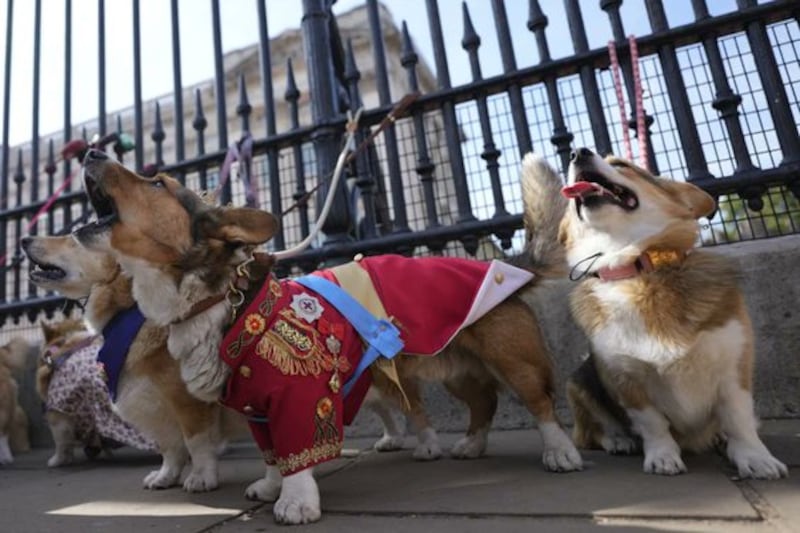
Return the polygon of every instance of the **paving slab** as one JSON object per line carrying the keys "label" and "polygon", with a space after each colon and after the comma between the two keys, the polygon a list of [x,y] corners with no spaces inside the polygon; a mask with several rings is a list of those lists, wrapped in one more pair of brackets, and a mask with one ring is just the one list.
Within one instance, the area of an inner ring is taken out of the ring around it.
{"label": "paving slab", "polygon": [[[251,443],[233,446],[220,463],[220,489],[212,492],[188,494],[179,488],[151,491],[142,488],[142,478],[160,465],[160,457],[126,448],[115,451],[113,457],[88,461],[81,458],[74,465],[50,469],[45,466],[50,450],[39,450],[17,457],[15,463],[0,470],[0,517],[14,516],[13,525],[4,524],[0,529],[4,533],[21,533],[107,531],[123,533],[182,531],[200,531],[259,505],[244,498],[244,490],[249,483],[263,475],[264,467],[258,450]],[[326,464],[319,474],[324,478],[347,460],[339,460]]]}
{"label": "paving slab", "polygon": [[[505,516],[470,518],[445,515],[441,516],[408,515],[402,516],[384,516],[337,514],[332,512],[324,515],[323,521],[313,524],[293,527],[290,533],[425,533],[429,532],[444,533],[525,533],[538,532],[581,533],[588,531],[598,533],[706,532],[745,533],[774,533],[778,531],[769,524],[760,522],[743,522],[692,520],[623,520]],[[254,513],[232,520],[211,528],[206,533],[257,533],[273,531],[280,527],[273,524],[270,509],[266,505]]]}
{"label": "paving slab", "polygon": [[[347,456],[317,469],[324,511],[321,523],[291,529],[295,531],[392,533],[405,531],[474,532],[558,531],[568,533],[586,531],[642,532],[647,531],[704,531],[726,533],[800,531],[800,421],[769,422],[762,427],[765,442],[779,458],[793,466],[791,478],[775,482],[740,481],[723,459],[713,454],[686,457],[690,473],[675,477],[650,476],[641,472],[641,457],[612,457],[600,452],[584,453],[586,471],[576,474],[552,474],[543,471],[540,460],[541,442],[535,430],[495,431],[490,434],[489,458],[460,462],[449,458],[423,464],[410,458],[414,439],[408,438],[408,448],[398,452],[378,454],[370,449],[374,439],[347,439]],[[271,505],[245,501],[244,488],[264,473],[260,454],[251,443],[235,444],[220,462],[221,489],[206,494],[187,494],[181,490],[147,491],[141,488],[141,479],[160,464],[155,456],[123,448],[113,457],[52,470],[44,466],[50,451],[41,449],[18,457],[13,466],[0,468],[0,512],[2,533],[112,531],[116,533],[188,531],[230,533],[288,530],[272,522]],[[446,447],[460,435],[446,433],[441,439]]]}
{"label": "paving slab", "polygon": [[[352,465],[320,482],[324,509],[336,512],[502,515],[593,517],[597,516],[718,518],[744,520],[758,519],[758,515],[736,486],[720,469],[717,457],[691,456],[686,458],[690,474],[672,477],[643,474],[641,457],[613,457],[601,452],[583,453],[587,468],[580,473],[557,474],[545,472],[540,464],[541,446],[537,431],[508,431],[491,433],[488,457],[469,461],[446,459],[429,463],[412,461],[410,449],[392,453],[366,453]],[[456,436],[448,435],[443,438],[444,445],[452,443]]]}

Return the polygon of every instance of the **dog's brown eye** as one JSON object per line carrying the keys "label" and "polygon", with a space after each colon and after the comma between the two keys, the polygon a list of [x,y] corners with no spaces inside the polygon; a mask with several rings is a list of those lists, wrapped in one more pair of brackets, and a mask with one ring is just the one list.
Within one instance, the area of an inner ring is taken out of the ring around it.
{"label": "dog's brown eye", "polygon": [[152,186],[158,188],[164,188],[165,185],[164,185],[163,181],[159,180],[153,180],[151,183]]}

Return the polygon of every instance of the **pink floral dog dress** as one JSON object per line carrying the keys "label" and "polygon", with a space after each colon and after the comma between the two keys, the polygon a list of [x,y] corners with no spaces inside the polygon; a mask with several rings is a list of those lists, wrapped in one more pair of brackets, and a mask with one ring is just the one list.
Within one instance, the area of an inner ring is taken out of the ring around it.
{"label": "pink floral dog dress", "polygon": [[143,450],[157,451],[156,444],[120,418],[114,411],[102,368],[97,361],[98,354],[103,344],[103,336],[95,336],[70,354],[59,355],[47,392],[46,409],[63,413],[71,417],[75,426],[76,440],[86,444],[96,435]]}

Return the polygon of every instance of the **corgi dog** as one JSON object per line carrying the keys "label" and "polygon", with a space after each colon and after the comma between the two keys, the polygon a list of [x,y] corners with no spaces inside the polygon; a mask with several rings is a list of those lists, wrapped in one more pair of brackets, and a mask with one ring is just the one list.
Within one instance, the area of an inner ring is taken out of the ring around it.
{"label": "corgi dog", "polygon": [[[247,488],[247,496],[276,501],[272,512],[279,523],[295,524],[313,522],[321,517],[319,491],[311,471],[314,464],[337,457],[341,449],[342,425],[358,407],[369,384],[369,374],[357,374],[367,337],[371,350],[379,343],[369,335],[361,336],[328,291],[350,293],[371,315],[385,318],[370,332],[398,350],[396,339],[406,342],[389,369],[380,370],[383,358],[371,365],[374,386],[386,397],[404,396],[407,412],[419,433],[436,436],[425,420],[417,380],[438,380],[469,406],[471,419],[467,435],[457,442],[453,452],[456,457],[477,457],[484,453],[501,383],[517,394],[537,419],[544,443],[543,464],[548,471],[574,471],[583,468],[580,455],[556,418],[553,403],[553,371],[534,312],[518,296],[555,268],[552,257],[525,255],[525,270],[501,263],[494,264],[451,258],[370,257],[296,280],[277,280],[268,273],[270,259],[253,251],[271,238],[277,229],[277,220],[268,212],[247,208],[213,207],[169,176],[141,177],[97,151],[89,151],[84,158],[84,184],[99,220],[76,231],[76,238],[87,248],[113,253],[125,271],[133,276],[133,295],[147,317],[169,329],[169,350],[178,359],[189,390],[208,402],[219,398],[250,416],[251,428],[267,463],[267,475]],[[557,224],[532,232],[534,250],[539,237],[555,240]],[[528,208],[536,212],[547,206],[537,204]],[[488,296],[503,293],[489,304]],[[557,252],[557,246],[540,247]]]}
{"label": "corgi dog", "polygon": [[[787,476],[787,467],[771,455],[758,436],[752,396],[752,376],[754,360],[754,336],[744,299],[737,284],[740,275],[729,260],[708,250],[694,248],[699,235],[698,218],[710,215],[716,208],[714,198],[692,184],[657,177],[627,161],[613,157],[603,158],[583,147],[573,153],[563,194],[567,198],[558,238],[564,246],[571,279],[579,282],[570,296],[573,316],[590,340],[590,355],[568,381],[568,398],[574,414],[574,439],[580,448],[602,448],[611,453],[631,453],[643,447],[645,472],[672,476],[686,471],[681,451],[707,450],[721,438],[726,441],[727,455],[741,477],[771,479]],[[559,179],[553,170],[530,176],[529,187],[545,195]]]}
{"label": "corgi dog", "polygon": [[93,459],[102,452],[110,456],[112,449],[125,445],[151,451],[155,449],[155,443],[120,418],[113,410],[103,372],[97,361],[102,342],[100,336],[88,331],[82,321],[70,319],[50,324],[41,323],[44,345],[37,360],[36,379],[36,389],[45,407],[45,417],[54,440],[55,450],[47,463],[50,468],[70,464],[74,461],[74,448],[80,444],[88,458]]}
{"label": "corgi dog", "polygon": [[30,443],[28,433],[28,417],[18,402],[18,384],[13,374],[25,368],[25,362],[30,346],[23,338],[15,338],[0,348],[0,465],[12,464],[14,460],[14,454],[30,451]]}
{"label": "corgi dog", "polygon": [[[146,475],[143,482],[146,489],[163,489],[179,484],[186,463],[191,461],[191,468],[183,483],[184,490],[191,492],[209,491],[218,488],[218,453],[227,437],[245,436],[245,425],[238,415],[213,403],[203,402],[189,394],[181,378],[179,364],[167,351],[167,329],[146,320],[126,339],[114,325],[136,306],[131,291],[131,281],[110,254],[84,249],[71,235],[61,236],[33,236],[24,238],[21,245],[34,267],[30,275],[31,281],[43,289],[55,291],[68,298],[86,300],[84,320],[91,331],[105,334],[103,338],[98,337],[96,354],[105,366],[106,381],[115,385],[116,393],[113,406],[116,413],[155,442],[162,457],[162,467]],[[109,363],[103,360],[102,349],[109,345],[113,358]]]}

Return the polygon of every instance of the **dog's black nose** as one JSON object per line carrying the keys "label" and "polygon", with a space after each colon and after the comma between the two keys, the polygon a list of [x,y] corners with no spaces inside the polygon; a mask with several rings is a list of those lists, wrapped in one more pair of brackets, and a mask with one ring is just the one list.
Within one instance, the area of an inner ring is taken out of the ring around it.
{"label": "dog's black nose", "polygon": [[594,155],[592,151],[587,148],[583,147],[577,149],[570,154],[570,160],[576,163],[588,159]]}
{"label": "dog's black nose", "polygon": [[107,154],[101,150],[93,149],[89,149],[84,158],[84,163],[91,161],[99,161],[106,160],[109,158]]}
{"label": "dog's black nose", "polygon": [[21,247],[25,250],[27,250],[28,246],[32,243],[33,239],[31,239],[33,238],[28,236],[21,239],[20,244],[21,242]]}

